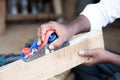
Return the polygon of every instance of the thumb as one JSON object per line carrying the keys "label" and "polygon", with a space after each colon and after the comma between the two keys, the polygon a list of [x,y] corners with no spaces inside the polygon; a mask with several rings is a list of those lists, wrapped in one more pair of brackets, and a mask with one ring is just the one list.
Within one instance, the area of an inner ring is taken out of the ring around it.
{"label": "thumb", "polygon": [[60,47],[65,41],[61,38],[59,38],[54,41],[49,45],[49,49],[54,49]]}
{"label": "thumb", "polygon": [[80,50],[79,53],[80,56],[86,56],[87,57],[91,56],[91,52],[88,50]]}

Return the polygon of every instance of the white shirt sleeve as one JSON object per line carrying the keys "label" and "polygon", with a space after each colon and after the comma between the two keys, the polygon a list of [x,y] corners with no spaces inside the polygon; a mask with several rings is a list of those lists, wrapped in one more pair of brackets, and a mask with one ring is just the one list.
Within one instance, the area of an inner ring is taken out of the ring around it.
{"label": "white shirt sleeve", "polygon": [[98,30],[103,29],[101,28],[107,25],[107,24],[113,22],[116,18],[120,18],[120,0],[101,0],[99,3],[95,4],[91,4],[87,5],[85,9],[84,9],[82,13],[80,13],[81,16],[81,14],[86,16],[90,22],[91,26],[91,31],[94,30]]}

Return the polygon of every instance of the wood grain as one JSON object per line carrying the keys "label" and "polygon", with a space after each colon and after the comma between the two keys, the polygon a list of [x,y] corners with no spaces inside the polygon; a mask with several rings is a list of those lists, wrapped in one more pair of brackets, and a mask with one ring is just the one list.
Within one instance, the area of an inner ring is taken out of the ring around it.
{"label": "wood grain", "polygon": [[82,57],[78,55],[78,51],[82,49],[87,49],[100,48],[104,48],[103,42],[102,31],[92,31],[94,32],[89,32],[81,35],[74,39],[73,39],[70,41],[71,45],[56,51],[51,54],[46,55],[30,62],[26,63],[21,60],[19,60],[10,64],[7,65],[0,68],[0,80],[44,80],[48,79],[52,77],[68,70],[78,65],[83,63],[84,62],[89,58],[85,57]]}

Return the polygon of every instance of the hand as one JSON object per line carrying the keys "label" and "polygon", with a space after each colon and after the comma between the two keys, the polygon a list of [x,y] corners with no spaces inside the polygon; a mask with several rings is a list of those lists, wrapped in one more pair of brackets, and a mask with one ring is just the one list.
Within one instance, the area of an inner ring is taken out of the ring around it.
{"label": "hand", "polygon": [[110,52],[104,50],[104,49],[96,48],[98,49],[88,50],[83,50],[79,52],[79,55],[82,56],[89,57],[88,61],[87,61],[84,63],[85,65],[90,66],[95,65],[100,63],[109,62],[109,58],[111,54]]}
{"label": "hand", "polygon": [[79,17],[72,21],[69,25],[68,27],[68,25],[64,25],[54,21],[49,21],[51,22],[41,25],[40,29],[39,27],[38,30],[38,45],[41,44],[41,41],[44,41],[44,36],[45,38],[44,34],[46,33],[46,30],[53,29],[54,29],[58,37],[55,41],[50,44],[49,48],[52,49],[56,48],[60,46],[66,41],[68,40],[75,34],[88,31],[90,30],[90,23],[88,19],[84,15],[80,15]]}
{"label": "hand", "polygon": [[44,24],[39,27],[41,28],[38,28],[38,44],[42,43],[40,42],[44,40],[45,36],[44,35],[46,32],[46,30],[53,29],[54,29],[58,37],[55,41],[50,44],[49,48],[52,49],[59,47],[61,45],[70,38],[72,37],[73,33],[70,28],[69,26],[58,23],[58,22],[51,21],[48,23]]}

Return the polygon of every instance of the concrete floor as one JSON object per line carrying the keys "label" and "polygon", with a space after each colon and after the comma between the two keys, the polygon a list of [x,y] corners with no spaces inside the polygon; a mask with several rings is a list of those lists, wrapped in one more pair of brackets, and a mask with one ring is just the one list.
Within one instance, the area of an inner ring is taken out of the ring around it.
{"label": "concrete floor", "polygon": [[[1,37],[0,38],[0,54],[3,53],[7,54],[10,53],[21,53],[22,48],[24,47],[25,43],[32,39],[36,36],[37,36],[37,28],[41,25],[37,23],[38,24],[34,24],[30,23],[28,24],[12,24],[7,26],[7,28],[6,35],[5,35]],[[116,22],[108,27],[104,28],[104,35],[105,47],[108,49],[114,50],[115,51],[120,52],[120,36],[119,38],[120,34],[120,21],[118,21]]]}

